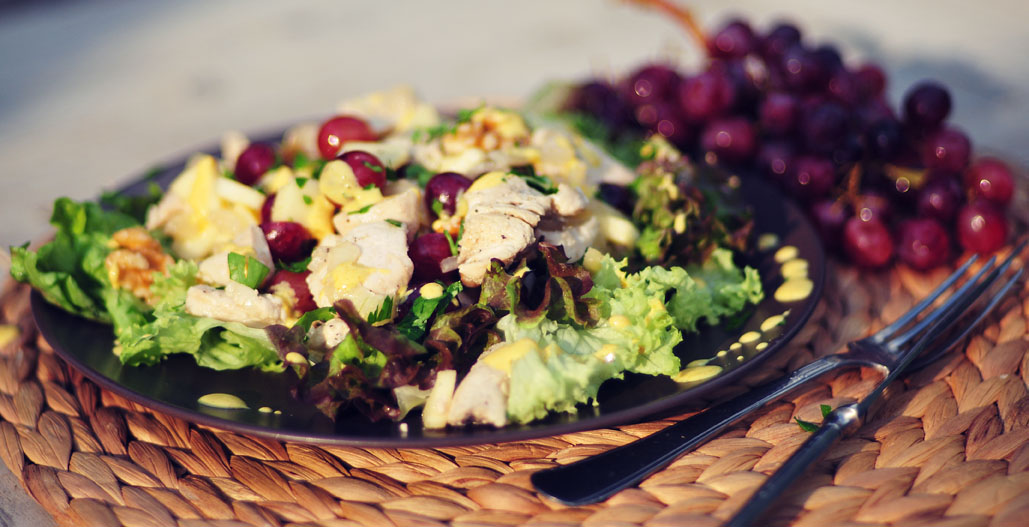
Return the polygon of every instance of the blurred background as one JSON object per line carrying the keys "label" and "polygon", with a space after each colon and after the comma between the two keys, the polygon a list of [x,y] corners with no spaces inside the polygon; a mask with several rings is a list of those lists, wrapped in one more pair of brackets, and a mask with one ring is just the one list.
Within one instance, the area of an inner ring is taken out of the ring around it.
{"label": "blurred background", "polygon": [[[226,129],[267,130],[305,118],[325,118],[341,99],[402,83],[412,84],[423,97],[438,103],[478,97],[524,98],[547,80],[619,75],[648,60],[669,59],[690,70],[700,63],[701,54],[680,27],[661,15],[613,0],[522,0],[515,2],[393,0],[389,2],[282,1],[0,0],[0,247],[44,236],[51,202],[58,196],[88,198],[126,182],[157,163],[215,142]],[[950,121],[970,134],[977,151],[997,153],[1024,167],[1029,157],[1021,142],[1029,132],[1029,62],[1023,58],[1029,49],[1029,3],[1012,0],[973,2],[952,0],[835,2],[823,0],[734,1],[695,0],[687,4],[705,26],[710,28],[740,14],[761,31],[783,18],[799,24],[808,43],[836,43],[848,64],[878,62],[889,76],[888,95],[894,107],[914,81],[933,77],[951,88],[955,108]],[[1,468],[0,523],[41,525],[31,515],[39,511]]]}
{"label": "blurred background", "polygon": [[[422,96],[436,103],[471,97],[525,97],[547,80],[620,74],[649,59],[670,58],[687,68],[700,62],[700,54],[680,27],[657,13],[614,0],[525,0],[510,2],[393,0],[387,3],[330,1],[280,2],[265,0],[238,1],[0,0],[0,195],[3,199],[0,245],[18,244],[45,234],[51,201],[60,194],[85,199],[122,183],[160,161],[216,141],[226,129],[265,130],[306,117],[324,118],[342,98],[410,82]],[[888,94],[894,106],[914,81],[935,77],[951,88],[955,108],[950,121],[969,132],[977,150],[999,152],[1020,165],[1029,161],[1021,140],[1029,130],[1025,109],[1029,107],[1029,33],[1024,29],[1029,3],[1005,0],[970,3],[956,0],[833,2],[823,0],[737,1],[730,3],[700,0],[684,2],[709,29],[736,14],[748,19],[759,31],[784,18],[799,24],[807,42],[834,42],[850,65],[873,60],[889,75]]]}

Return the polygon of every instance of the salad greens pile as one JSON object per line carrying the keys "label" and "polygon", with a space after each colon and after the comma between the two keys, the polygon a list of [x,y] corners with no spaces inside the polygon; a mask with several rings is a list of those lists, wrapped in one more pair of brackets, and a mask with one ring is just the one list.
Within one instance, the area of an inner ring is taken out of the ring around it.
{"label": "salad greens pile", "polygon": [[[113,325],[118,357],[127,366],[153,366],[172,353],[189,353],[199,366],[220,370],[253,367],[268,371],[290,370],[297,378],[295,395],[333,417],[348,407],[374,418],[398,419],[429,395],[439,371],[454,370],[462,379],[485,351],[501,344],[524,343],[535,352],[522,354],[509,363],[507,419],[522,424],[555,412],[574,412],[577,406],[595,401],[601,384],[627,374],[674,375],[682,368],[675,351],[686,333],[723,322],[764,297],[757,271],[737,266],[733,255],[746,251],[752,223],[744,208],[731,201],[724,177],[698,169],[679,156],[653,155],[654,144],[641,155],[635,182],[628,187],[636,202],[629,219],[639,235],[634,247],[615,248],[612,255],[590,248],[580,260],[569,262],[562,248],[537,240],[510,265],[494,259],[480,288],[468,288],[458,281],[438,281],[440,295],[391,298],[364,317],[349,299],[308,311],[294,321],[260,328],[187,313],[187,290],[201,282],[195,261],[176,258],[168,242],[161,241],[171,263],[153,272],[148,296],[142,298],[119,284],[105,262],[118,245],[113,237],[123,229],[140,228],[146,207],[161,197],[159,191],[140,198],[106,196],[106,208],[94,203],[57,199],[51,221],[56,230],[53,240],[33,251],[26,246],[12,248],[12,277],[35,287],[48,301],[75,315]],[[263,282],[257,260],[232,252],[227,258],[232,279],[253,290]],[[333,321],[345,324],[346,336],[330,350],[312,342],[313,328]],[[534,172],[518,174],[543,193],[557,192],[553,181]],[[151,233],[155,240],[166,240],[158,230]]]}

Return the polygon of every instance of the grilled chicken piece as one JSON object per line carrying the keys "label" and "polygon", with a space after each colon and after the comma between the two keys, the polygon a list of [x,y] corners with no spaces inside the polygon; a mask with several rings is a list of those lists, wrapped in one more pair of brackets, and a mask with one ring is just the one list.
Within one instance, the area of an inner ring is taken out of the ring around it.
{"label": "grilled chicken piece", "polygon": [[330,306],[338,300],[345,298],[352,300],[359,313],[364,316],[380,306],[387,296],[395,297],[405,290],[413,272],[413,264],[407,254],[407,242],[405,230],[384,221],[376,221],[356,226],[343,235],[332,235],[325,237],[314,251],[308,268],[311,272],[307,279],[307,283],[317,305],[321,307]]}
{"label": "grilled chicken piece", "polygon": [[553,245],[562,247],[565,255],[569,261],[577,261],[584,256],[586,251],[593,245],[600,232],[600,221],[591,212],[585,211],[574,216],[563,218],[559,221],[554,221],[550,219],[544,219],[539,225],[536,232],[543,240]]}
{"label": "grilled chicken piece", "polygon": [[231,250],[220,251],[200,262],[198,269],[198,277],[202,282],[217,286],[226,286],[233,282],[230,277],[228,265],[228,253],[233,252],[252,256],[270,270],[275,270],[275,265],[263,231],[258,226],[251,226],[248,230],[236,236],[233,243],[236,247]]}
{"label": "grilled chicken piece", "polygon": [[509,375],[480,361],[473,366],[454,392],[450,405],[447,419],[448,425],[461,426],[468,422],[479,424],[489,424],[500,428],[507,424],[507,404],[509,384]]}
{"label": "grilled chicken piece", "polygon": [[388,219],[401,222],[404,226],[408,241],[412,240],[420,227],[428,222],[428,215],[425,209],[423,195],[419,188],[409,188],[399,193],[385,198],[381,201],[373,205],[365,213],[349,213],[344,211],[337,214],[332,221],[338,233],[345,234],[360,225],[375,222],[381,222]]}
{"label": "grilled chicken piece", "polygon": [[186,312],[195,316],[212,318],[223,321],[238,322],[251,327],[262,328],[272,324],[282,324],[285,319],[285,310],[281,299],[273,295],[259,294],[256,290],[235,282],[230,282],[223,290],[205,285],[195,285],[188,288],[185,306]]}
{"label": "grilled chicken piece", "polygon": [[327,351],[335,349],[346,337],[349,333],[349,327],[341,318],[334,318],[324,322],[318,321],[313,323],[309,332],[307,343],[309,347]]}
{"label": "grilled chicken piece", "polygon": [[563,184],[559,185],[556,194],[545,195],[527,185],[523,178],[498,172],[483,175],[464,195],[468,205],[468,212],[464,222],[464,233],[459,243],[458,266],[463,283],[467,286],[480,286],[493,258],[509,264],[517,255],[538,239],[535,229],[544,217],[552,218],[561,226],[564,217],[579,214],[584,210],[587,200],[579,190]]}

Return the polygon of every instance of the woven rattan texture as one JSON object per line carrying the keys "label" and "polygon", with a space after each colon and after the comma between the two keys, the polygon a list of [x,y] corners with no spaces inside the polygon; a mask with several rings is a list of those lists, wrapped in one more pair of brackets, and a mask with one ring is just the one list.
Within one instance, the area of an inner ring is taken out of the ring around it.
{"label": "woven rattan texture", "polygon": [[[6,322],[20,326],[21,336],[0,350],[0,455],[31,495],[62,524],[97,526],[303,525],[620,526],[716,525],[729,516],[808,435],[792,419],[820,420],[819,404],[837,405],[861,397],[879,379],[874,371],[847,371],[810,386],[765,409],[639,484],[598,505],[571,508],[543,499],[533,491],[528,478],[533,471],[592,455],[667,426],[674,418],[514,443],[431,449],[365,449],[278,442],[199,427],[149,410],[99,389],[58,359],[32,327],[26,288],[9,286],[0,301]],[[772,523],[804,525],[874,525],[1023,526],[1029,523],[1029,333],[1029,288],[1022,286],[960,350],[893,386],[872,420],[833,448],[772,514]],[[746,383],[755,384],[813,359],[813,350],[828,354],[904,312],[947,273],[921,275],[901,269],[874,277],[834,267],[821,306],[793,344]]]}

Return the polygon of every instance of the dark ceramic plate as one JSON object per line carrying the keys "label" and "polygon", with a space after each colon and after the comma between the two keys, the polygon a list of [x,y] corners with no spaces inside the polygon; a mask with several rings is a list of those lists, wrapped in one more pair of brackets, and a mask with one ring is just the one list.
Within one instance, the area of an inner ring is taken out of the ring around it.
{"label": "dark ceramic plate", "polygon": [[[111,328],[66,313],[48,303],[37,293],[32,294],[32,309],[38,328],[58,354],[102,387],[148,407],[195,423],[283,440],[385,447],[421,447],[510,441],[559,434],[636,421],[656,413],[677,408],[717,388],[731,384],[782,348],[806,322],[820,297],[825,270],[825,256],[816,232],[800,210],[776,189],[758,178],[745,178],[741,183],[742,199],[752,208],[758,233],[775,233],[782,244],[798,247],[800,257],[807,260],[814,291],[803,300],[786,304],[774,300],[773,293],[783,280],[772,251],[763,251],[746,263],[760,270],[767,297],[736,327],[704,327],[698,335],[687,335],[678,352],[683,364],[715,356],[720,350],[727,350],[743,333],[757,329],[766,318],[789,311],[784,324],[759,352],[749,345],[737,352],[730,351],[715,361],[725,368],[718,376],[693,384],[678,384],[667,378],[632,375],[621,381],[610,381],[601,388],[598,406],[582,407],[578,414],[555,414],[531,424],[501,428],[472,427],[424,431],[416,411],[402,422],[372,422],[358,414],[342,415],[334,422],[310,406],[302,404],[290,397],[292,373],[272,374],[255,370],[217,371],[198,367],[189,355],[176,355],[154,367],[124,367],[112,352],[113,338]],[[165,187],[183,168],[185,156],[126,187],[126,193],[141,193],[152,180]],[[231,393],[245,400],[251,409],[221,410],[199,405],[196,399],[211,392]],[[255,410],[263,406],[282,411],[278,414]],[[281,136],[269,135],[271,141]]]}

